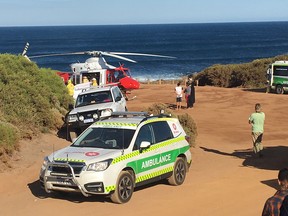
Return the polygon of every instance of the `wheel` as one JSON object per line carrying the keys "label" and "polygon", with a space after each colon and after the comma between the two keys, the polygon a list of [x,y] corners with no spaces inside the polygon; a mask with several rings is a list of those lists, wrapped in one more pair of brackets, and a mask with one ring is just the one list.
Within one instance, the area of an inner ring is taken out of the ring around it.
{"label": "wheel", "polygon": [[284,92],[282,85],[277,85],[276,88],[276,93],[279,94],[283,94]]}
{"label": "wheel", "polygon": [[186,175],[186,167],[185,160],[183,158],[179,157],[176,160],[174,167],[172,176],[168,178],[168,180],[169,184],[174,185],[180,185],[184,182]]}
{"label": "wheel", "polygon": [[120,204],[128,202],[131,198],[134,190],[134,179],[132,175],[127,171],[122,171],[119,175],[116,185],[116,188],[114,192],[111,196],[111,200],[115,203],[119,203]]}

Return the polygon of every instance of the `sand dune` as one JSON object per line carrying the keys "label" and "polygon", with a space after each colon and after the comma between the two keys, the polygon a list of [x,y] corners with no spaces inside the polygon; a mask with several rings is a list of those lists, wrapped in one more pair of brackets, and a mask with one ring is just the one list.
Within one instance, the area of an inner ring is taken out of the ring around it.
{"label": "sand dune", "polygon": [[[63,196],[48,195],[39,188],[38,175],[42,162],[43,157],[54,150],[69,144],[66,140],[50,133],[28,142],[23,140],[20,156],[13,164],[13,169],[0,174],[0,214],[5,216],[16,215],[28,216],[35,215],[67,215],[71,216],[78,215],[123,215],[127,216],[138,215],[193,215],[197,216],[214,215],[232,215],[237,216],[260,215],[265,201],[269,196],[273,195],[277,187],[277,176],[278,170],[284,167],[288,167],[288,153],[286,125],[288,102],[288,95],[267,94],[260,91],[238,89],[228,89],[212,87],[196,87],[196,101],[195,108],[188,110],[184,109],[174,112],[183,113],[188,112],[197,123],[198,131],[197,146],[191,149],[193,156],[193,162],[184,185],[177,187],[173,187],[162,182],[138,189],[134,193],[131,201],[124,205],[115,205],[108,199],[100,197],[92,197],[86,198],[78,194]],[[132,92],[132,96],[137,95],[136,99],[128,102],[128,110],[133,111],[139,111],[155,102],[162,102],[171,106],[175,104],[174,85],[167,84],[163,85],[154,85],[142,85],[140,90]],[[250,129],[248,122],[248,117],[253,110],[256,102],[261,103],[266,116],[264,139],[264,158],[257,158],[253,157],[251,148]]]}

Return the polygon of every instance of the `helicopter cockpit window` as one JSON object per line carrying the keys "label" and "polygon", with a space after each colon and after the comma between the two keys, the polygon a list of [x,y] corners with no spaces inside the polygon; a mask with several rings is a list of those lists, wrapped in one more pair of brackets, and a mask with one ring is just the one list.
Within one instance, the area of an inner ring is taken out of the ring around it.
{"label": "helicopter cockpit window", "polygon": [[105,103],[113,102],[111,92],[109,91],[104,91],[102,92],[95,92],[88,94],[79,95],[77,98],[76,103],[76,107],[84,106],[89,105]]}
{"label": "helicopter cockpit window", "polygon": [[121,79],[125,77],[124,73],[122,72],[124,71],[115,71],[114,73],[116,83],[117,82]]}

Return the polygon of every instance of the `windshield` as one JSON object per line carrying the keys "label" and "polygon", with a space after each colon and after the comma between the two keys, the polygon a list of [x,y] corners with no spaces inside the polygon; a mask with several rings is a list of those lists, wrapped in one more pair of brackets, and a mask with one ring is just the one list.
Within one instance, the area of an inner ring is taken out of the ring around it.
{"label": "windshield", "polygon": [[76,102],[76,106],[74,107],[87,106],[85,105],[98,104],[111,102],[113,101],[112,96],[110,91],[100,91],[102,92],[97,92],[89,93],[81,95],[78,96]]}
{"label": "windshield", "polygon": [[91,147],[95,148],[112,149],[125,149],[129,147],[130,143],[135,132],[136,131],[131,129],[113,128],[88,128],[72,145],[72,146],[77,147]]}
{"label": "windshield", "polygon": [[274,76],[286,76],[287,78],[288,74],[288,66],[281,66],[275,65],[274,68]]}

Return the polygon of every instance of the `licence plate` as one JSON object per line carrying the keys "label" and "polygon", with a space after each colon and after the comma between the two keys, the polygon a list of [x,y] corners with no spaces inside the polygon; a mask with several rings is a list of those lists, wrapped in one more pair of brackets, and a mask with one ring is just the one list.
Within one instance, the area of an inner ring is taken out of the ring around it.
{"label": "licence plate", "polygon": [[84,123],[89,123],[94,122],[94,119],[92,118],[90,119],[84,119]]}
{"label": "licence plate", "polygon": [[55,184],[66,185],[72,186],[72,182],[70,181],[56,181]]}

